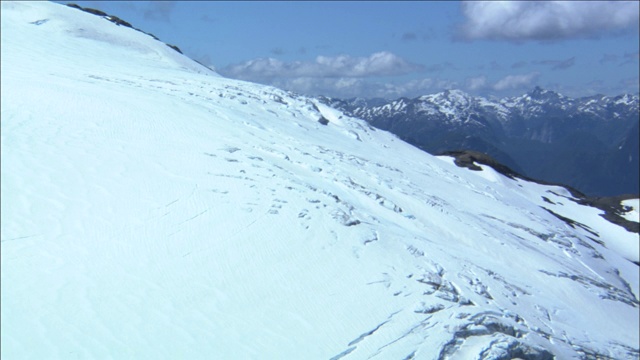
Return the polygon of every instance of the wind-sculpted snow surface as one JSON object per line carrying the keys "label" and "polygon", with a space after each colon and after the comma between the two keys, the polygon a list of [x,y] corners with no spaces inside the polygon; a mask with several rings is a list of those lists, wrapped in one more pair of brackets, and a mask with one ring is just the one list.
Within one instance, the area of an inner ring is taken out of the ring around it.
{"label": "wind-sculpted snow surface", "polygon": [[[431,156],[387,134],[313,100],[268,87],[226,79],[209,72],[151,37],[84,12],[56,4],[2,2],[2,204],[2,309],[2,359],[134,358],[139,359],[507,359],[638,358],[638,267],[632,261],[639,237],[601,218],[596,209],[571,202],[568,190],[504,177],[488,167],[476,172],[454,166],[452,158]],[[572,226],[555,215],[575,220],[585,226]]]}

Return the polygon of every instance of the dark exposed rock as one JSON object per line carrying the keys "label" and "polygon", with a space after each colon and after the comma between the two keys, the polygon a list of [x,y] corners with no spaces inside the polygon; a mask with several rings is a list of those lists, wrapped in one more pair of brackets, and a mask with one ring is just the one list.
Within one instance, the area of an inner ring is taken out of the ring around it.
{"label": "dark exposed rock", "polygon": [[441,153],[440,155],[447,156],[451,156],[455,158],[455,164],[461,167],[465,167],[471,170],[478,171],[482,170],[475,162],[489,166],[500,173],[512,179],[516,178],[526,179],[526,177],[517,173],[508,167],[501,164],[491,157],[485,154],[479,152],[468,150],[458,150],[456,151],[449,151]]}
{"label": "dark exposed rock", "polygon": [[589,227],[581,223],[558,214],[551,210],[543,207],[543,209],[553,215],[557,218],[561,220],[573,228],[579,227],[597,237],[599,237],[600,236]]}
{"label": "dark exposed rock", "polygon": [[139,29],[135,29],[146,34],[147,35],[148,35],[156,40],[160,41],[160,39],[151,33],[143,31]]}
{"label": "dark exposed rock", "polygon": [[83,8],[79,6],[76,5],[76,9],[77,8],[83,11],[99,16],[106,16],[108,15],[104,12],[103,11],[91,8]]}
{"label": "dark exposed rock", "polygon": [[[157,37],[152,34],[143,31],[134,27],[129,23],[125,21],[114,15],[110,15],[100,10],[95,9],[91,8],[85,8],[73,3],[68,3],[67,6],[89,13],[95,15],[100,16],[113,23],[119,26],[123,26],[128,27],[143,33],[150,36],[156,40],[160,41]],[[165,43],[169,47],[181,54],[183,54],[181,50],[177,46]]]}
{"label": "dark exposed rock", "polygon": [[[483,164],[491,167],[496,171],[512,179],[516,178],[537,183],[544,185],[561,186],[568,190],[573,197],[568,199],[582,205],[594,207],[605,212],[601,216],[610,222],[620,226],[633,233],[640,233],[640,223],[628,220],[622,216],[629,209],[625,209],[621,202],[628,199],[634,199],[639,197],[639,195],[629,194],[610,197],[589,197],[577,190],[567,185],[548,182],[534,179],[520,174],[516,172],[487,155],[478,152],[467,150],[461,150],[457,151],[450,151],[440,154],[446,156],[452,156],[456,165],[480,172],[481,168],[476,164]],[[543,208],[547,211],[572,227],[580,227],[597,237],[599,235],[586,226],[573,220],[560,215],[546,208]],[[553,204],[548,198],[543,197],[543,201]]]}
{"label": "dark exposed rock", "polygon": [[169,47],[181,54],[182,54],[182,52],[177,46],[169,44],[165,44]]}
{"label": "dark exposed rock", "polygon": [[627,231],[635,233],[640,233],[640,223],[628,220],[622,216],[626,212],[624,206],[620,203],[625,200],[638,198],[638,195],[626,194],[628,195],[623,195],[611,197],[594,197],[579,199],[578,203],[598,208],[604,211],[605,213],[600,215],[605,219],[626,229]]}
{"label": "dark exposed rock", "polygon": [[105,18],[119,26],[123,26],[127,27],[132,28],[132,25],[129,23],[115,16],[111,15],[110,16],[106,16]]}

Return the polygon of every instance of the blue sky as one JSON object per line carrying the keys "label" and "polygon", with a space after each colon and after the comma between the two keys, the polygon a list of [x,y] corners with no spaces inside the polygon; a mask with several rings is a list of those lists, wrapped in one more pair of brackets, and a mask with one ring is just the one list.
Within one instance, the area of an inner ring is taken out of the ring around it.
{"label": "blue sky", "polygon": [[638,93],[639,3],[635,1],[595,2],[516,1],[376,2],[357,1],[301,2],[215,2],[195,1],[133,2],[77,1],[80,6],[96,8],[117,16],[171,44],[177,45],[187,55],[213,68],[224,76],[273,85],[303,94],[342,97],[413,97],[449,89],[459,89],[476,95],[501,96],[521,94],[539,86],[575,97],[601,93],[613,96],[625,92]]}

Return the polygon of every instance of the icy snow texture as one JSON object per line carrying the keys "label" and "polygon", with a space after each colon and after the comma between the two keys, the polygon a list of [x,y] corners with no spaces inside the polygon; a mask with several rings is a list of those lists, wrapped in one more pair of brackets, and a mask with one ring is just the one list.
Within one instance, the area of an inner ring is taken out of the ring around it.
{"label": "icy snow texture", "polygon": [[[638,237],[598,218],[593,209],[575,204],[565,189],[508,179],[490,169],[475,173],[419,151],[390,135],[308,99],[268,87],[226,79],[207,70],[145,34],[60,4],[2,2],[1,241],[1,355],[3,359],[133,358],[236,359],[389,359],[548,358],[569,359],[596,353],[624,360],[638,358],[638,267],[608,244],[637,244]],[[547,210],[584,224],[572,227]]]}

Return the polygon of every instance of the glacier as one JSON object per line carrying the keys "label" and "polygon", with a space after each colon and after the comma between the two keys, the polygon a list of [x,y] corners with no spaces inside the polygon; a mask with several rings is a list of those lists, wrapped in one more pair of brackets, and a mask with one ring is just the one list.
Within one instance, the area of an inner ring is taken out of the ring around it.
{"label": "glacier", "polygon": [[[482,164],[480,172],[458,167],[450,156],[434,157],[314,99],[261,85],[224,78],[144,33],[68,6],[44,2],[2,2],[1,23],[1,357],[8,359],[140,358],[247,359],[637,359],[639,355],[639,236],[601,218],[601,210],[577,203],[568,189],[509,178]],[[637,214],[637,200],[625,204]]]}

